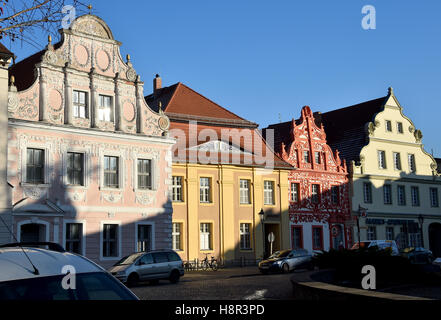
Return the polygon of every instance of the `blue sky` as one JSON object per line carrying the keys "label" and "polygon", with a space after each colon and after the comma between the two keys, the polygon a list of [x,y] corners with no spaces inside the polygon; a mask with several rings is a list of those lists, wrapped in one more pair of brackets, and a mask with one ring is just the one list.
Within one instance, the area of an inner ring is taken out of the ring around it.
{"label": "blue sky", "polygon": [[[367,0],[312,0],[308,1],[290,0],[261,1],[257,0],[223,1],[175,0],[137,1],[90,0],[94,8],[93,13],[103,18],[109,25],[116,39],[123,43],[122,54],[130,53],[135,68],[146,83],[145,94],[151,93],[152,79],[157,72],[162,76],[164,86],[180,81],[244,118],[257,122],[263,127],[279,121],[279,115],[283,122],[300,116],[301,106],[308,105],[315,111],[324,112],[386,95],[388,87],[392,85],[405,113],[423,133],[425,149],[441,158],[440,129],[441,107],[441,1]],[[376,30],[364,30],[361,26],[362,15],[361,10],[364,5],[373,5],[376,10]],[[11,48],[20,60],[37,49],[17,44]],[[42,46],[47,43],[44,36]]]}

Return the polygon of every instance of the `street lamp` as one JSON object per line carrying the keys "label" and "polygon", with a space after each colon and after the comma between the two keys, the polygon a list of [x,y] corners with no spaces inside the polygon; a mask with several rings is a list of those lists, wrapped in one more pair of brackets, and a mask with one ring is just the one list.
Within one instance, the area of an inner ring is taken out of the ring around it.
{"label": "street lamp", "polygon": [[418,221],[420,226],[420,228],[421,244],[424,249],[424,245],[423,228],[424,218],[421,213],[418,217]]}
{"label": "street lamp", "polygon": [[265,258],[265,232],[264,227],[265,213],[263,209],[260,210],[259,215],[262,227],[262,231],[263,247],[263,254],[262,258]]}

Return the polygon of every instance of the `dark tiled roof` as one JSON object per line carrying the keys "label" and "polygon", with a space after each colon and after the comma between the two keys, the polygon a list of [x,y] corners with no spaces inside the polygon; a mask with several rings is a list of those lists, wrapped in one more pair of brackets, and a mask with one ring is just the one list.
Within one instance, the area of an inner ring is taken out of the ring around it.
{"label": "dark tiled roof", "polygon": [[[384,97],[372,100],[355,105],[323,113],[315,112],[314,116],[317,127],[323,124],[325,131],[328,145],[334,150],[339,150],[341,158],[346,160],[348,163],[353,160],[359,161],[359,157],[362,147],[366,145],[367,141],[365,125],[373,120],[374,116],[379,112],[383,110],[384,105],[389,96]],[[274,129],[274,134],[275,146],[280,145],[282,141],[287,145],[290,140],[290,133],[292,129],[292,121],[271,125],[266,129]],[[300,119],[296,119],[296,125],[300,123]]]}

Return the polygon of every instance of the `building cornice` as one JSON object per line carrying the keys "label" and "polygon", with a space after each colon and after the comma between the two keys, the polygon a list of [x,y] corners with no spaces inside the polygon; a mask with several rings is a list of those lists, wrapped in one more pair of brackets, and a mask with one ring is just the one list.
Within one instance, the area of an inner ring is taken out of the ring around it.
{"label": "building cornice", "polygon": [[77,134],[85,136],[91,136],[118,139],[125,141],[129,140],[134,141],[146,142],[150,143],[159,144],[167,144],[171,145],[175,144],[176,140],[172,138],[166,137],[159,137],[151,136],[140,134],[132,134],[121,132],[112,132],[102,131],[98,129],[92,128],[82,128],[74,127],[67,125],[59,125],[47,123],[40,122],[34,122],[23,120],[9,118],[8,125],[10,126],[20,128],[18,127],[40,130],[56,130],[60,132]]}
{"label": "building cornice", "polygon": [[418,183],[437,184],[441,184],[441,180],[439,177],[433,176],[429,178],[429,176],[423,176],[428,178],[416,178],[404,177],[390,176],[376,175],[358,174],[356,173],[352,175],[352,179],[356,178],[368,180],[372,180],[374,179],[376,180],[395,181],[411,183]]}

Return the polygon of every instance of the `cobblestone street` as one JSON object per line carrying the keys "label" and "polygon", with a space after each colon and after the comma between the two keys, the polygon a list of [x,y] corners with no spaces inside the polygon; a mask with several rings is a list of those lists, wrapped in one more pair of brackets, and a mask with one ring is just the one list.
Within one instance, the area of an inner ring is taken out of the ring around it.
{"label": "cobblestone street", "polygon": [[215,272],[187,272],[178,284],[172,284],[168,281],[164,280],[156,284],[142,283],[131,289],[140,299],[145,300],[155,299],[164,300],[248,300],[293,299],[292,288],[289,280],[293,273],[263,275],[259,273],[257,267],[240,268],[222,269]]}

